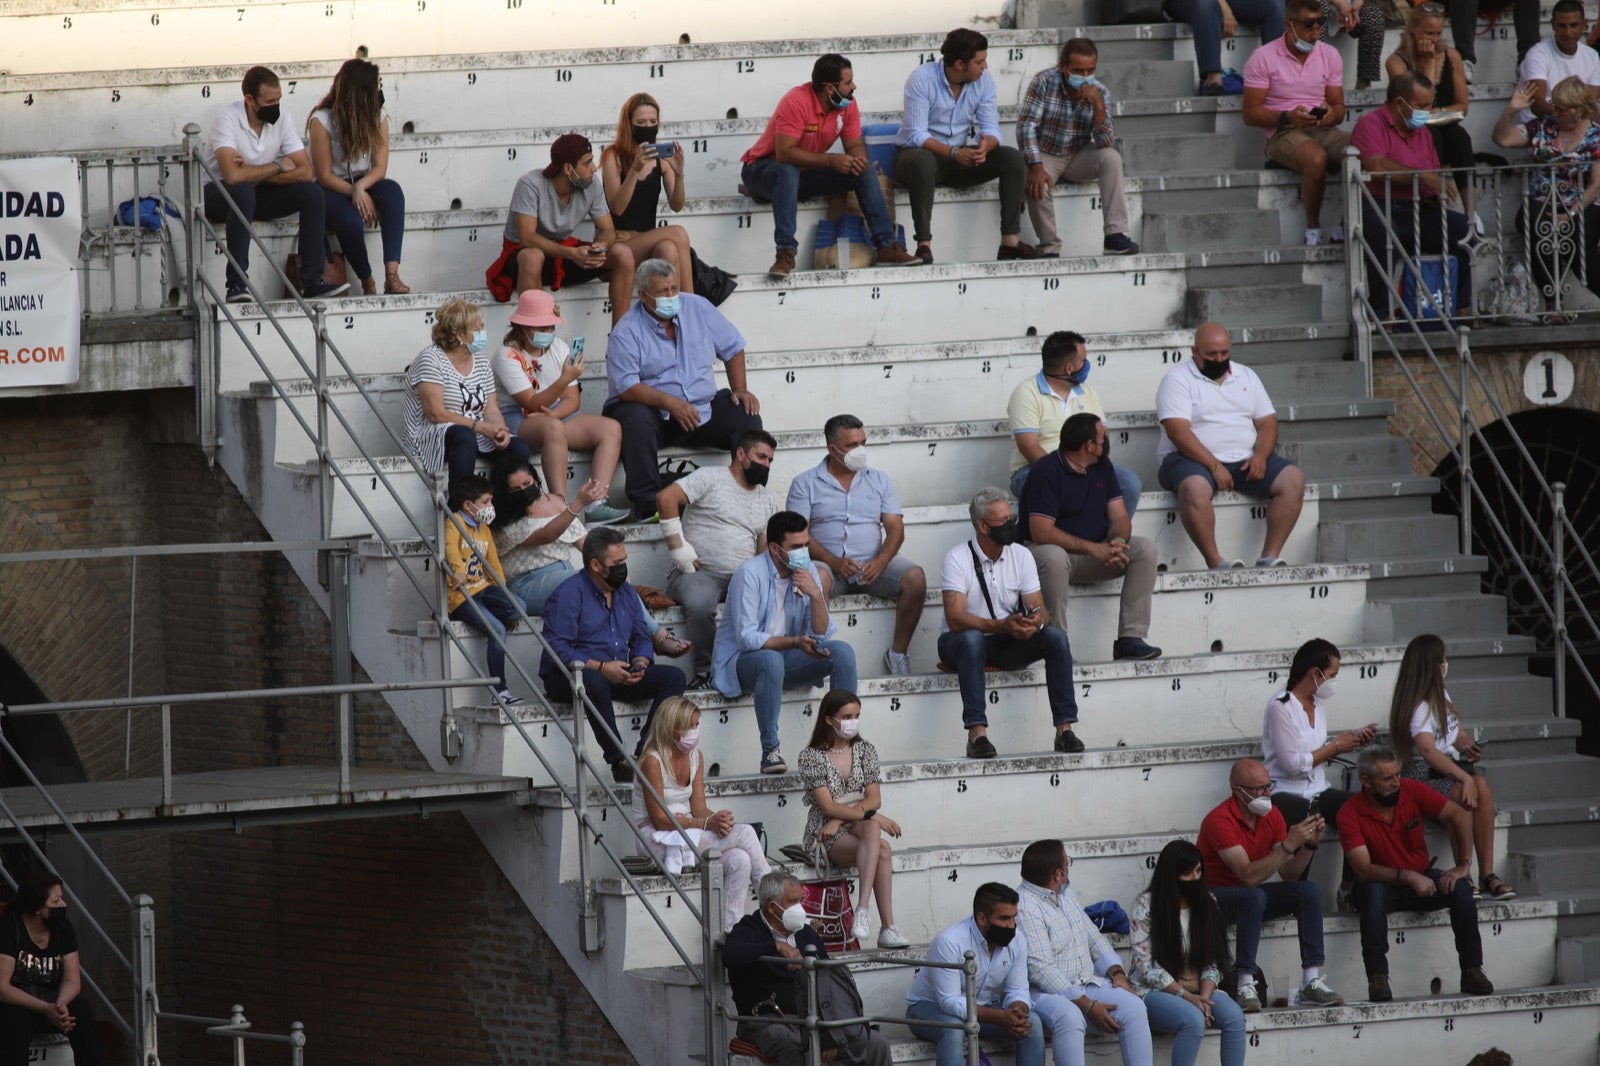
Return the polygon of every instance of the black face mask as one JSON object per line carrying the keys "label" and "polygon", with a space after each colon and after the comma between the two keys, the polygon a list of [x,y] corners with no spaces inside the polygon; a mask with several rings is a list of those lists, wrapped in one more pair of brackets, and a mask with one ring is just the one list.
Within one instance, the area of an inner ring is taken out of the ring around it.
{"label": "black face mask", "polygon": [[1386,795],[1378,794],[1373,794],[1373,800],[1379,805],[1385,807],[1393,807],[1397,805],[1401,795],[1401,791],[1397,789],[1393,792]]}
{"label": "black face mask", "polygon": [[1230,371],[1231,358],[1218,361],[1202,361],[1200,368],[1201,373],[1209,379],[1214,381],[1219,380]]}
{"label": "black face mask", "polygon": [[742,474],[745,480],[752,486],[763,486],[769,483],[770,471],[770,466],[753,462],[742,467]]}
{"label": "black face mask", "polygon": [[604,574],[604,580],[614,591],[628,580],[628,565],[624,562],[609,567]]}
{"label": "black face mask", "polygon": [[1003,546],[1015,543],[1017,538],[1018,526],[1017,520],[1014,516],[998,526],[991,526],[986,529],[988,536],[998,544]]}
{"label": "black face mask", "polygon": [[515,491],[514,498],[517,505],[524,510],[542,498],[543,493],[535,483]]}
{"label": "black face mask", "polygon": [[281,115],[281,104],[274,104],[265,106],[258,106],[257,111],[257,116],[260,121],[268,125],[273,125],[278,121]]}
{"label": "black face mask", "polygon": [[982,932],[987,942],[998,948],[1007,947],[1014,939],[1016,932],[1016,927],[1001,927],[992,923]]}
{"label": "black face mask", "polygon": [[1178,888],[1181,896],[1192,904],[1204,899],[1207,894],[1207,889],[1203,880],[1194,880],[1190,881],[1178,880]]}
{"label": "black face mask", "polygon": [[654,143],[657,138],[659,126],[643,126],[634,124],[630,127],[634,141],[639,144]]}

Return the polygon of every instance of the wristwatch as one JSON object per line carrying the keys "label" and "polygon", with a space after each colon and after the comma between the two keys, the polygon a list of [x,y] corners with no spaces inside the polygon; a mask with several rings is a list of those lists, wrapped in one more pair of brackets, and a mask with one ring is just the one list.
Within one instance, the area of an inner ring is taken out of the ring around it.
{"label": "wristwatch", "polygon": [[872,820],[878,812],[878,809],[869,809],[864,812],[862,820]]}

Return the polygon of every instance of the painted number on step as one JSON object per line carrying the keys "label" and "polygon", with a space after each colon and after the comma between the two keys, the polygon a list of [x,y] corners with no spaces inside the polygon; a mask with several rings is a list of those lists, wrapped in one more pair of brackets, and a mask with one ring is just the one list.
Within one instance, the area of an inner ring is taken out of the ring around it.
{"label": "painted number on step", "polygon": [[796,371],[790,370],[785,373],[784,379],[786,383],[791,384],[795,383],[796,379]]}
{"label": "painted number on step", "polygon": [[987,359],[984,359],[981,364],[980,372],[986,374],[991,373],[991,361]]}
{"label": "painted number on step", "polygon": [[467,72],[466,79],[468,86],[475,86],[477,82],[477,76],[476,72]]}
{"label": "painted number on step", "polygon": [[1044,291],[1057,291],[1060,287],[1060,279],[1055,277],[1049,277],[1042,279]]}
{"label": "painted number on step", "polygon": [[872,286],[870,290],[870,299],[877,300],[881,298],[881,290],[879,286]]}
{"label": "painted number on step", "polygon": [[1266,679],[1268,683],[1275,683],[1278,681],[1280,674],[1278,670],[1269,670],[1266,675]]}
{"label": "painted number on step", "polygon": [[649,77],[653,79],[660,78],[664,78],[665,74],[665,64],[649,64]]}
{"label": "painted number on step", "polygon": [[952,869],[948,875],[947,880],[952,883],[955,883],[958,879],[958,870]]}
{"label": "painted number on step", "polygon": [[1051,773],[1049,780],[1050,787],[1059,787],[1061,778],[1059,773]]}
{"label": "painted number on step", "polygon": [[968,790],[967,782],[963,779],[958,779],[957,781],[956,790],[958,794],[967,792]]}
{"label": "painted number on step", "polygon": [[918,62],[918,66],[932,61],[936,57],[936,53],[927,52],[919,53]]}
{"label": "painted number on step", "polygon": [[1161,354],[1162,365],[1175,365],[1181,362],[1184,357],[1181,350],[1170,350],[1164,349]]}
{"label": "painted number on step", "polygon": [[[1251,1047],[1259,1047],[1261,1038],[1259,1031],[1254,1031],[1249,1034],[1248,1042]],[[1150,865],[1153,869],[1154,861],[1153,855],[1150,859]]]}
{"label": "painted number on step", "polygon": [[1174,677],[1171,682],[1171,691],[1181,691],[1182,682],[1181,677]]}
{"label": "painted number on step", "polygon": [[[966,282],[962,281],[957,283],[957,296],[966,295],[968,287]],[[30,96],[30,103],[31,101],[31,94]]]}
{"label": "painted number on step", "polygon": [[1329,597],[1330,590],[1328,585],[1315,585],[1310,587],[1309,592],[1309,598],[1314,599],[1325,599]]}
{"label": "painted number on step", "polygon": [[1145,868],[1153,870],[1156,864],[1157,858],[1155,854],[1146,854],[1144,861]]}
{"label": "painted number on step", "polygon": [[1081,690],[1080,699],[1087,699],[1089,696],[1093,685],[1089,683],[1081,683]]}
{"label": "painted number on step", "polygon": [[1130,432],[1126,430],[1118,431],[1118,443],[1124,445],[1129,443],[1130,439]]}
{"label": "painted number on step", "polygon": [[890,698],[890,709],[892,713],[901,709],[901,700],[899,696],[895,696]]}
{"label": "painted number on step", "polygon": [[343,328],[346,330],[353,330],[355,326],[355,316],[351,315],[343,316]]}
{"label": "painted number on step", "polygon": [[927,442],[928,454],[931,458],[936,452],[937,442]]}
{"label": "painted number on step", "polygon": [[641,719],[638,715],[630,717],[630,727],[632,731],[637,732],[641,731]]}
{"label": "painted number on step", "polygon": [[729,712],[727,708],[722,708],[719,713],[719,724],[727,724],[729,720]]}
{"label": "painted number on step", "polygon": [[807,703],[802,710],[802,717],[811,717],[814,713],[814,705],[810,703]]}
{"label": "painted number on step", "polygon": [[1352,1039],[1359,1039],[1361,1034],[1362,1027],[1360,1024],[1352,1025]]}
{"label": "painted number on step", "polygon": [[736,228],[741,229],[748,229],[752,227],[752,217],[750,213],[736,215]]}
{"label": "painted number on step", "polygon": [[785,794],[780,793],[777,797],[777,806],[781,808],[786,807],[788,802]]}
{"label": "painted number on step", "polygon": [[988,701],[991,705],[996,705],[1000,702],[999,698],[999,694],[997,690],[990,690],[987,695]]}
{"label": "painted number on step", "polygon": [[736,60],[736,73],[743,74],[753,73],[756,69],[756,65],[753,59]]}
{"label": "painted number on step", "polygon": [[1542,1024],[1543,1018],[1543,1011],[1534,1011],[1532,1014],[1532,1019],[1534,1024]]}
{"label": "painted number on step", "polygon": [[1277,264],[1281,262],[1281,251],[1273,249],[1268,249],[1263,254],[1265,263],[1270,264]]}
{"label": "painted number on step", "polygon": [[1264,506],[1252,506],[1249,511],[1250,518],[1253,520],[1264,520],[1268,509]]}
{"label": "painted number on step", "polygon": [[1405,943],[1405,930],[1396,930],[1394,936],[1394,940],[1396,944],[1401,944]]}
{"label": "painted number on step", "polygon": [[548,723],[546,723],[541,725],[541,738],[548,738]]}
{"label": "painted number on step", "polygon": [[1133,286],[1138,287],[1144,287],[1147,283],[1147,274],[1144,272],[1134,272],[1131,276]]}
{"label": "painted number on step", "polygon": [[847,627],[855,627],[858,623],[858,616],[854,613],[847,614]]}
{"label": "painted number on step", "polygon": [[1492,935],[1499,936],[1502,930],[1502,923],[1496,922],[1491,925]]}
{"label": "painted number on step", "polygon": [[1007,60],[1012,62],[1024,60],[1025,56],[1025,52],[1023,48],[1017,47],[1012,47],[1007,50]]}
{"label": "painted number on step", "polygon": [[1153,768],[1148,766],[1141,768],[1142,778],[1143,781],[1149,781],[1151,773]]}
{"label": "painted number on step", "polygon": [[1091,195],[1090,200],[1090,210],[1096,212],[1101,211],[1101,198],[1097,195]]}
{"label": "painted number on step", "polygon": [[882,366],[883,378],[887,380],[891,378],[892,374],[893,364],[886,364]]}
{"label": "painted number on step", "polygon": [[1211,591],[1206,591],[1203,595],[1203,603],[1206,605],[1212,605],[1214,602],[1214,593]]}
{"label": "painted number on step", "polygon": [[780,291],[776,293],[777,299],[777,304],[780,306],[784,306],[786,299],[786,291]]}
{"label": "painted number on step", "polygon": [[1453,1032],[1455,1027],[1453,1017],[1448,1017],[1444,1019],[1443,1028],[1445,1032]]}
{"label": "painted number on step", "polygon": [[1374,664],[1368,665],[1361,665],[1358,670],[1358,679],[1369,679],[1376,678],[1380,668]]}
{"label": "painted number on step", "polygon": [[702,154],[708,152],[708,139],[693,139],[691,142],[691,152],[694,154]]}
{"label": "painted number on step", "polygon": [[562,68],[555,71],[555,77],[558,83],[571,83],[573,75],[571,69]]}

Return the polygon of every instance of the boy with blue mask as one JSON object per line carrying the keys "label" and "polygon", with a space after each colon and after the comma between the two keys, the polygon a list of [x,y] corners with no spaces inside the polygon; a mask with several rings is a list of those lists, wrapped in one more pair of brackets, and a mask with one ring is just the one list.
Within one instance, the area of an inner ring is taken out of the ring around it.
{"label": "boy with blue mask", "polygon": [[519,624],[518,612],[504,589],[504,576],[490,527],[495,517],[492,487],[488,480],[474,473],[457,479],[450,488],[452,514],[445,522],[445,557],[448,614],[452,620],[464,622],[488,637],[486,655],[489,674],[502,679],[494,697],[504,705],[522,704],[523,699],[511,693],[505,683],[505,636]]}
{"label": "boy with blue mask", "polygon": [[1104,228],[1103,255],[1137,254],[1139,246],[1128,237],[1128,215],[1123,188],[1123,163],[1116,148],[1109,89],[1095,77],[1098,59],[1096,44],[1087,38],[1072,38],[1062,46],[1058,66],[1035,75],[1024,96],[1017,124],[1018,144],[1027,167],[1026,201],[1041,257],[1059,257],[1061,246],[1056,224],[1053,190],[1057,182],[1099,181]]}
{"label": "boy with blue mask", "polygon": [[759,768],[763,774],[782,774],[788,769],[779,749],[778,717],[784,689],[809,688],[826,680],[828,688],[856,689],[857,673],[854,649],[846,642],[834,639],[837,627],[828,610],[829,576],[815,567],[810,558],[811,538],[806,517],[792,511],[779,511],[767,522],[767,549],[739,567],[730,581],[713,648],[712,683],[730,700],[753,692],[762,750]]}

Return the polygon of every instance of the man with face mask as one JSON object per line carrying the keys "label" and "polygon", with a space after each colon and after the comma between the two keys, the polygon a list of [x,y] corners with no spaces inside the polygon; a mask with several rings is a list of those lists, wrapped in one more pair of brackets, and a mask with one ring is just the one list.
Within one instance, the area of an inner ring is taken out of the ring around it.
{"label": "man with face mask", "polygon": [[[1356,877],[1351,899],[1359,914],[1363,960],[1368,980],[1370,1001],[1383,1002],[1393,999],[1388,974],[1387,914],[1396,910],[1424,912],[1448,908],[1461,972],[1460,987],[1462,994],[1489,995],[1495,990],[1482,968],[1483,952],[1469,866],[1473,852],[1471,816],[1466,810],[1417,780],[1402,779],[1395,751],[1385,746],[1369,746],[1362,751],[1356,764],[1362,790],[1344,805],[1338,817],[1339,839]],[[1440,872],[1429,855],[1421,824],[1424,817],[1440,820],[1448,827],[1455,866]]]}
{"label": "man with face mask", "polygon": [[857,689],[856,657],[849,643],[833,639],[837,627],[828,610],[828,575],[810,559],[811,538],[805,517],[792,511],[779,511],[767,522],[765,551],[738,567],[728,585],[726,604],[717,629],[713,653],[712,682],[729,700],[753,692],[762,751],[758,770],[764,774],[781,774],[788,770],[779,748],[778,720],[784,689],[808,688],[828,680],[827,688]]}
{"label": "man with face mask", "polygon": [[[939,933],[928,946],[929,960],[960,965],[969,950],[976,960],[976,1013],[983,1039],[1014,1041],[1016,1066],[1044,1066],[1044,1031],[1039,1018],[1032,1010],[1032,995],[1028,986],[1028,944],[1017,928],[1018,893],[1006,885],[990,881],[977,887],[971,916]],[[920,1021],[965,1022],[968,1007],[961,970],[925,967],[917,971],[907,995],[907,1015]],[[936,1066],[960,1066],[967,1061],[965,1033],[959,1028],[936,1028],[913,1023],[909,1027],[913,1035],[936,1044]]]}
{"label": "man with face mask", "polygon": [[1089,918],[1069,883],[1071,861],[1061,840],[1040,840],[1029,845],[1022,854],[1018,927],[1026,940],[1029,982],[1034,994],[1033,1009],[1041,1018],[1052,1047],[1055,1066],[1084,1066],[1083,1039],[1088,1027],[1118,1036],[1125,1066],[1152,1066],[1153,1045],[1143,999],[1135,990],[1112,944]]}
{"label": "man with face mask", "polygon": [[968,758],[991,759],[998,753],[987,735],[986,669],[1019,670],[1041,659],[1045,660],[1046,690],[1056,732],[1054,750],[1071,753],[1085,750],[1072,728],[1078,717],[1074,692],[1070,646],[1065,631],[1049,624],[1035,560],[1017,541],[1018,525],[1007,493],[991,486],[976,493],[968,507],[976,537],[948,551],[941,566],[943,617],[938,649],[941,665],[958,673]]}
{"label": "man with face mask", "polygon": [[[800,882],[787,872],[774,871],[763,876],[757,885],[757,911],[742,918],[730,931],[723,947],[723,959],[737,1012],[744,1016],[772,1013],[773,1006],[788,1020],[799,1016],[795,993],[799,961],[810,948],[819,960],[829,958],[821,937],[811,928],[802,904],[803,890]],[[802,1039],[797,1026],[774,1015],[773,1022],[739,1022],[736,1036],[756,1046],[764,1058],[784,1066],[800,1066],[808,1060],[802,1052]],[[887,1043],[879,1031],[872,1029],[866,1051],[855,1059],[841,1052],[837,1062],[869,1066],[889,1066],[891,1058]],[[761,961],[776,956],[795,961],[788,964]]]}
{"label": "man with face mask", "polygon": [[[657,494],[661,486],[658,458],[660,447],[680,444],[730,451],[748,429],[761,429],[760,404],[746,386],[745,339],[708,299],[680,292],[677,269],[662,260],[652,258],[639,265],[633,280],[640,300],[615,324],[607,344],[606,363],[609,391],[601,412],[622,424],[622,460],[626,473],[626,492],[636,521],[652,521],[658,513]],[[719,360],[724,366],[730,388],[718,390],[713,370]]]}
{"label": "man with face mask", "polygon": [[[1301,175],[1300,188],[1305,217],[1305,245],[1314,246],[1324,243],[1320,217],[1328,173],[1340,165],[1349,137],[1338,128],[1346,114],[1342,83],[1342,60],[1338,51],[1320,39],[1324,22],[1320,0],[1289,0],[1283,36],[1254,50],[1244,67],[1243,118],[1246,124],[1267,129],[1265,154],[1270,160]],[[1333,240],[1342,239],[1336,230]]]}
{"label": "man with face mask", "polygon": [[[1010,488],[1013,496],[1020,496],[1032,464],[1057,449],[1062,425],[1071,415],[1088,412],[1105,419],[1105,410],[1095,386],[1088,384],[1092,366],[1087,353],[1085,337],[1073,331],[1053,331],[1041,345],[1041,372],[1015,386],[1006,407],[1014,446],[1010,464]],[[1132,469],[1112,463],[1130,521],[1136,510],[1142,490],[1142,481]]]}
{"label": "man with face mask", "polygon": [[859,418],[845,413],[829,418],[824,427],[825,456],[817,466],[793,478],[787,497],[788,509],[807,516],[812,526],[814,559],[831,571],[833,595],[865,594],[895,602],[895,626],[884,664],[891,675],[910,674],[909,643],[923,611],[927,586],[923,569],[899,554],[905,538],[904,516],[888,474],[869,466],[866,429]]}
{"label": "man with face mask", "polygon": [[716,611],[737,568],[766,550],[766,527],[778,504],[767,486],[777,441],[764,430],[752,429],[741,434],[728,467],[702,467],[673,483],[657,496],[661,527],[674,566],[667,580],[667,592],[683,608],[686,632],[695,646],[692,690],[709,688]]}
{"label": "man with face mask", "polygon": [[1324,958],[1321,890],[1315,882],[1298,880],[1323,836],[1325,821],[1316,810],[1291,828],[1270,800],[1273,784],[1263,763],[1246,758],[1235,762],[1229,776],[1231,795],[1203,818],[1197,844],[1204,860],[1206,877],[1225,919],[1236,926],[1235,962],[1238,987],[1234,999],[1247,1014],[1261,1011],[1262,1001],[1256,985],[1256,955],[1264,921],[1293,914],[1296,920],[1303,973],[1299,1000],[1304,1004],[1331,1006],[1345,1002],[1319,975]]}
{"label": "man with face mask", "polygon": [[651,623],[638,596],[628,581],[627,553],[622,532],[608,526],[589,530],[582,547],[583,569],[560,584],[545,603],[543,634],[550,649],[542,655],[540,670],[547,696],[559,706],[570,706],[574,696],[567,672],[574,662],[581,662],[585,690],[594,707],[590,722],[616,783],[631,782],[635,776],[617,739],[613,700],[652,703],[640,731],[640,744],[649,733],[651,720],[663,700],[684,693],[687,679],[679,668],[655,664]]}
{"label": "man with face mask", "polygon": [[1191,357],[1165,374],[1156,393],[1156,413],[1162,429],[1157,451],[1159,484],[1178,495],[1179,514],[1187,533],[1211,570],[1243,567],[1242,560],[1225,560],[1216,543],[1213,493],[1234,490],[1268,501],[1263,544],[1256,567],[1286,566],[1280,554],[1298,519],[1303,503],[1305,480],[1302,471],[1275,452],[1279,428],[1274,407],[1259,377],[1248,368],[1231,362],[1231,340],[1225,327],[1210,321],[1197,328]]}
{"label": "man with face mask", "polygon": [[[796,202],[833,193],[855,192],[878,253],[877,265],[922,265],[900,244],[883,198],[878,172],[867,157],[851,64],[844,56],[829,52],[815,60],[810,83],[793,87],[779,100],[760,139],[742,156],[742,182],[751,195],[772,201],[776,258],[768,273],[775,278],[787,277],[796,265]],[[842,141],[844,152],[829,152]]]}
{"label": "man with face mask", "polygon": [[[252,299],[246,284],[251,242],[250,220],[272,220],[298,214],[300,270],[300,292],[306,298],[336,296],[348,291],[348,284],[325,283],[325,202],[294,120],[281,102],[282,92],[278,76],[271,69],[258,65],[246,71],[242,83],[243,99],[223,108],[213,121],[207,143],[209,168],[221,181],[208,181],[203,192],[206,218],[226,223],[226,244],[231,258],[226,271],[226,302],[235,303]],[[223,197],[224,190],[239,210],[237,214]]]}
{"label": "man with face mask", "polygon": [[[629,308],[635,259],[627,243],[618,241],[601,182],[596,180],[597,166],[589,140],[578,133],[566,133],[553,141],[549,165],[524,174],[515,185],[504,230],[501,257],[490,270],[490,289],[501,302],[510,299],[511,291],[505,280],[514,281],[516,293],[534,289],[557,289],[599,278],[608,278],[614,324]],[[588,243],[570,243],[576,231],[588,222],[593,224],[593,236]]]}

